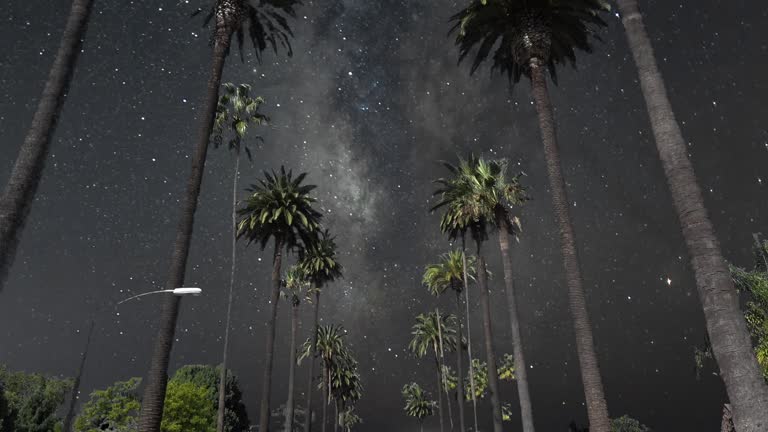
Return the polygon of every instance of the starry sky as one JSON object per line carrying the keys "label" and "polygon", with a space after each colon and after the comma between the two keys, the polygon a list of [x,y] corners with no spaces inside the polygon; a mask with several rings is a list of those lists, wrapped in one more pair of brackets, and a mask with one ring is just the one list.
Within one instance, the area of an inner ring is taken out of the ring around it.
{"label": "starry sky", "polygon": [[[295,21],[294,57],[267,53],[261,65],[247,48],[244,62],[231,55],[223,81],[251,84],[273,122],[260,131],[265,143],[254,143],[254,161],[242,165],[241,184],[255,182],[262,170],[285,166],[308,172],[327,225],[336,235],[347,277],[323,293],[322,322],[343,324],[360,363],[367,392],[358,407],[368,432],[418,427],[402,410],[400,387],[413,379],[433,390],[433,368],[405,351],[414,315],[438,306],[453,311],[450,297],[436,301],[419,285],[422,268],[452,247],[438,231],[438,216],[429,214],[432,180],[445,173],[436,161],[469,153],[508,158],[534,199],[520,210],[524,232],[512,251],[536,425],[541,431],[565,430],[570,421],[587,422],[539,133],[527,82],[513,88],[485,67],[469,77],[468,65],[456,66],[457,52],[447,35],[449,17],[462,3],[454,0],[306,0]],[[73,84],[56,133],[44,177],[5,290],[0,295],[0,361],[15,369],[73,376],[76,370],[89,318],[96,317],[96,329],[82,393],[146,372],[159,311],[157,296],[114,306],[122,298],[161,287],[164,281],[210,64],[209,32],[191,15],[204,0],[99,1],[95,8]],[[634,67],[619,19],[612,14],[593,55],[581,55],[577,70],[562,70],[559,87],[552,87],[563,163],[598,352],[611,415],[631,414],[656,430],[717,431],[725,390],[711,367],[696,380],[692,349],[704,341],[704,324],[686,252],[655,148]],[[726,258],[739,265],[751,265],[751,233],[768,230],[767,128],[768,10],[759,2],[745,0],[688,2],[641,0],[647,26]],[[211,146],[200,200],[186,283],[204,288],[204,296],[183,301],[171,366],[220,362],[230,253],[229,224],[233,155]],[[68,13],[69,1],[9,0],[0,17],[0,179],[7,179],[39,98]],[[240,244],[231,363],[242,384],[252,420],[257,420],[271,255]],[[280,313],[273,405],[280,405],[286,394],[289,321],[285,302]],[[512,351],[500,276],[490,283],[498,354]],[[503,274],[495,241],[485,247],[492,273]],[[482,353],[479,308],[474,300],[472,325],[477,353]],[[518,405],[515,384],[501,383],[502,400]],[[479,406],[483,425],[490,426],[488,401]],[[520,429],[517,409],[507,430]],[[439,430],[435,419],[425,429]]]}

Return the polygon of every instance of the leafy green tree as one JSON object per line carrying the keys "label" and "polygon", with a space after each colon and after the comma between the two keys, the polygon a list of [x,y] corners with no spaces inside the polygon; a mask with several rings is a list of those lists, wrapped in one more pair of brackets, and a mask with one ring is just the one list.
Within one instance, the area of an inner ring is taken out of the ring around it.
{"label": "leafy green tree", "polygon": [[[225,393],[224,398],[225,403],[224,432],[244,432],[248,431],[250,423],[246,409],[242,399],[242,394],[237,377],[229,370],[226,374],[226,384],[224,388]],[[170,381],[182,382],[190,382],[198,386],[210,390],[211,400],[211,406],[218,410],[221,372],[221,366],[199,365],[186,365],[176,371]]]}
{"label": "leafy green tree", "polygon": [[754,431],[766,429],[768,422],[768,386],[761,377],[761,366],[750,344],[750,336],[739,308],[738,295],[728,275],[726,262],[704,203],[704,199],[690,159],[688,142],[684,138],[668,97],[665,82],[656,62],[653,46],[644,24],[637,0],[616,0],[630,48],[638,70],[638,75],[655,139],[657,149],[680,223],[697,283],[698,297],[701,302],[713,351],[733,409],[736,429],[740,431]]}
{"label": "leafy green tree", "polygon": [[8,182],[0,198],[0,291],[2,291],[9,269],[13,262],[20,236],[36,194],[57,122],[67,96],[86,31],[94,0],[73,0],[61,41],[31,124],[16,160]]}
{"label": "leafy green tree", "polygon": [[427,392],[422,389],[417,383],[413,382],[404,386],[401,392],[405,402],[404,410],[408,416],[418,419],[421,431],[423,432],[423,422],[425,418],[434,415],[436,404],[436,402],[429,399]]}
{"label": "leafy green tree", "polygon": [[[440,256],[440,262],[428,265],[423,275],[422,282],[434,296],[439,296],[450,290],[455,294],[458,317],[462,316],[461,297],[464,286],[464,254],[462,250],[453,250]],[[464,397],[463,386],[457,386],[458,398],[459,424],[462,431],[466,430],[463,401]],[[463,382],[463,368],[462,363],[463,351],[461,343],[456,351],[457,359],[458,382]],[[463,340],[463,320],[459,318],[458,327],[458,339]],[[474,257],[467,259],[470,270],[474,265]],[[469,272],[468,277],[474,279],[474,272]],[[465,315],[464,319],[468,320],[469,316]]]}
{"label": "leafy green tree", "polygon": [[[474,52],[471,73],[475,72],[486,59],[492,58],[492,69],[498,70],[516,83],[524,76],[531,81],[533,97],[538,115],[555,215],[559,228],[570,306],[574,321],[577,347],[590,424],[594,432],[610,432],[610,422],[586,304],[580,265],[576,248],[573,224],[570,217],[569,204],[561,165],[553,111],[547,87],[546,69],[556,84],[556,68],[566,63],[575,64],[575,50],[591,52],[591,39],[596,33],[596,29],[606,25],[599,15],[608,8],[604,0],[583,0],[566,2],[555,0],[471,0],[470,4],[452,17],[460,61]],[[524,432],[534,431],[532,418],[523,412]],[[501,432],[501,423],[494,420],[495,432]],[[491,379],[491,393],[495,391],[493,379]]]}
{"label": "leafy green tree", "polygon": [[651,429],[646,426],[642,424],[637,420],[625,415],[624,416],[611,420],[611,432],[651,432]]}
{"label": "leafy green tree", "polygon": [[138,387],[142,379],[134,377],[126,381],[117,382],[104,390],[97,390],[91,393],[89,401],[85,403],[74,423],[74,432],[99,432],[105,430],[129,432],[137,430],[137,418],[140,407]]}
{"label": "leafy green tree", "polygon": [[341,427],[344,432],[351,432],[354,427],[358,425],[363,423],[362,419],[355,413],[354,407],[350,407],[343,411],[339,416],[339,422]]}
{"label": "leafy green tree", "polygon": [[[227,148],[235,153],[235,162],[233,176],[233,184],[231,216],[232,229],[231,234],[232,245],[231,252],[231,264],[223,351],[219,382],[220,387],[217,392],[219,396],[217,411],[217,432],[222,432],[225,428],[225,392],[223,387],[227,380],[227,359],[229,343],[229,335],[236,265],[236,242],[237,222],[236,218],[240,157],[241,149],[244,149],[250,161],[252,154],[250,149],[245,143],[244,139],[249,128],[266,123],[269,118],[259,111],[264,99],[260,97],[253,98],[250,94],[251,86],[246,84],[235,85],[230,83],[224,83],[225,93],[219,97],[215,115],[213,135],[214,144],[216,148],[221,147],[225,136],[229,136]],[[264,141],[260,136],[255,136],[254,139]]]}
{"label": "leafy green tree", "polygon": [[514,356],[510,354],[504,354],[498,371],[499,379],[507,381],[513,381],[517,379],[516,375],[515,360]]}
{"label": "leafy green tree", "polygon": [[[438,394],[439,417],[442,431],[443,429],[443,416],[442,397],[440,393],[441,387],[446,390],[445,379],[442,374],[444,365],[441,354],[441,347],[450,352],[458,348],[458,344],[455,315],[449,314],[442,314],[437,310],[426,314],[419,314],[416,318],[416,322],[412,327],[412,336],[409,346],[409,350],[418,357],[422,358],[432,352],[434,355],[436,371]],[[446,391],[449,418],[452,426],[452,417],[450,409],[450,399]]]}
{"label": "leafy green tree", "polygon": [[211,432],[215,431],[215,424],[216,410],[211,403],[212,393],[209,388],[187,381],[170,380],[168,385],[168,389],[161,426],[161,432]]}
{"label": "leafy green tree", "polygon": [[[295,8],[301,0],[260,0],[256,6],[252,0],[210,0],[208,11],[204,24],[213,23],[212,44],[212,62],[203,106],[199,114],[199,131],[191,159],[192,164],[183,201],[166,286],[167,290],[183,286],[194,224],[194,217],[197,207],[208,149],[219,102],[219,89],[226,58],[230,51],[232,36],[236,35],[241,51],[245,36],[245,25],[249,24],[249,35],[258,60],[269,43],[276,52],[278,42],[291,54],[290,41],[292,34],[287,17],[295,17]],[[158,432],[161,422],[166,391],[168,368],[179,309],[180,297],[167,295],[163,302],[159,326],[149,370],[146,379],[139,428],[140,432]]]}
{"label": "leafy green tree", "polygon": [[4,383],[5,415],[0,421],[2,430],[17,432],[56,432],[61,429],[61,419],[57,412],[64,401],[72,386],[72,380],[47,377],[41,374],[29,374],[22,372],[9,372],[5,366],[0,365],[0,382]]}
{"label": "leafy green tree", "polygon": [[753,343],[755,352],[765,380],[768,380],[768,242],[761,242],[756,238],[755,256],[756,262],[754,269],[750,271],[730,265],[732,279],[739,291],[746,293],[747,299],[744,314]]}
{"label": "leafy green tree", "polygon": [[242,218],[238,225],[238,236],[246,238],[249,244],[258,243],[263,251],[270,239],[274,239],[274,248],[272,278],[273,285],[270,300],[271,312],[268,324],[265,353],[265,362],[259,430],[266,431],[269,423],[271,387],[274,353],[274,341],[280,288],[282,256],[284,250],[290,251],[301,247],[306,248],[315,242],[322,215],[311,206],[316,200],[308,194],[317,186],[301,184],[307,175],[303,173],[294,178],[292,172],[281,167],[279,172],[265,173],[265,178],[249,189],[250,195],[238,211]]}
{"label": "leafy green tree", "polygon": [[4,382],[0,379],[0,432],[7,430],[4,426],[5,420],[9,413],[8,401],[5,396],[5,387]]}
{"label": "leafy green tree", "polygon": [[318,335],[320,294],[327,284],[342,277],[343,267],[338,261],[337,248],[334,238],[327,229],[320,230],[316,241],[300,251],[299,265],[312,283],[313,287],[310,294],[314,294],[313,323],[311,332],[310,363],[308,370],[306,401],[307,412],[304,424],[304,432],[310,432],[312,417],[312,395],[314,390],[316,347]]}
{"label": "leafy green tree", "polygon": [[472,359],[467,379],[465,379],[466,396],[467,400],[470,400],[472,396],[472,389],[470,381],[470,377],[473,379],[475,384],[474,389],[474,397],[482,399],[484,397],[489,384],[488,375],[488,368],[487,363],[482,362],[478,359]]}
{"label": "leafy green tree", "polygon": [[288,394],[286,405],[285,431],[293,431],[294,415],[294,401],[296,358],[296,341],[299,316],[299,307],[302,300],[307,298],[310,285],[302,269],[298,266],[292,266],[288,270],[282,283],[284,290],[283,292],[286,299],[290,302],[291,308],[291,329],[289,359],[289,371]]}

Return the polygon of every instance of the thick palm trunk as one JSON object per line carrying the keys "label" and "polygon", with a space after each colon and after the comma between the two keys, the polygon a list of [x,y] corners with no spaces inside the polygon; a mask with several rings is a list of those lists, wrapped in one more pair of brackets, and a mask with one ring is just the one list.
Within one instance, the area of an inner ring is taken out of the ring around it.
{"label": "thick palm trunk", "polygon": [[[200,120],[200,128],[194,154],[192,160],[192,169],[188,180],[185,200],[177,230],[166,289],[174,289],[183,286],[194,222],[194,216],[197,206],[218,97],[222,74],[231,34],[223,33],[215,38],[212,64],[205,101]],[[139,432],[158,432],[162,418],[167,382],[168,365],[173,342],[181,297],[168,295],[163,299],[160,317],[160,327],[156,336],[152,359],[146,379],[146,384],[143,394],[139,423]]]}
{"label": "thick palm trunk", "polygon": [[79,392],[81,380],[88,354],[95,322],[92,319],[89,325],[85,347],[83,352],[81,358],[77,374],[74,380],[71,394],[67,411],[63,421],[62,432],[71,432],[72,426],[72,422],[74,418],[75,409]]}
{"label": "thick palm trunk", "polygon": [[733,411],[734,423],[738,432],[768,431],[768,387],[764,381],[752,347],[750,338],[742,312],[739,307],[738,296],[704,205],[703,198],[687,153],[687,148],[667,95],[664,82],[655,60],[653,49],[645,28],[636,0],[617,0],[631,51],[634,57],[659,154],[688,249],[706,322],[709,337],[714,355],[720,370]]}
{"label": "thick palm trunk", "polygon": [[323,397],[322,428],[322,432],[326,432],[327,418],[327,407],[329,402],[328,399],[329,386],[326,384],[330,381],[329,375],[329,371],[327,366],[324,362],[323,367],[323,384],[322,389]]}
{"label": "thick palm trunk", "polygon": [[488,384],[492,408],[492,415],[494,432],[503,432],[501,410],[501,406],[498,383],[498,373],[493,336],[490,304],[487,283],[487,274],[485,261],[481,253],[481,241],[477,240],[477,275],[479,286],[481,305],[483,312],[483,327],[485,340],[486,358],[488,370]]}
{"label": "thick palm trunk", "polygon": [[259,431],[269,432],[270,414],[271,380],[272,376],[274,356],[274,345],[281,279],[281,267],[283,247],[283,242],[280,237],[276,237],[273,262],[272,279],[272,290],[270,300],[271,311],[267,330],[265,350],[265,361],[262,391],[262,398],[260,406]]}
{"label": "thick palm trunk", "polygon": [[309,365],[309,369],[307,382],[306,409],[306,415],[304,427],[304,432],[311,432],[312,416],[312,402],[313,386],[316,357],[317,334],[319,322],[319,310],[320,288],[316,287],[314,310],[314,323],[312,329],[312,345]]}
{"label": "thick palm trunk", "polygon": [[474,427],[474,432],[479,432],[478,423],[476,393],[476,389],[474,379],[474,374],[472,368],[472,359],[473,361],[472,350],[471,330],[470,321],[469,294],[469,288],[467,270],[465,238],[462,234],[462,259],[463,281],[465,297],[465,320],[467,327],[467,343],[468,359],[471,396],[473,405]]}
{"label": "thick palm trunk", "polygon": [[227,307],[222,363],[219,380],[219,388],[217,418],[217,432],[224,432],[225,408],[226,387],[227,373],[227,362],[231,314],[231,310],[233,299],[233,291],[236,267],[236,243],[237,239],[236,234],[237,227],[236,218],[237,194],[239,171],[239,161],[240,163],[239,151],[236,151],[233,184],[232,207],[231,217],[232,223],[232,233],[231,268]]}
{"label": "thick palm trunk", "polygon": [[14,260],[17,246],[40,181],[50,147],[50,142],[67,95],[86,31],[94,0],[73,0],[69,15],[54,62],[52,66],[30,128],[21,147],[10,177],[0,200],[0,291],[2,291],[9,270]]}
{"label": "thick palm trunk", "polygon": [[437,352],[435,352],[435,356],[437,384],[437,393],[439,402],[438,405],[438,414],[440,426],[440,431],[444,432],[444,420],[443,398],[441,388],[442,387],[441,380],[440,361],[439,363]]}
{"label": "thick palm trunk", "polygon": [[462,361],[463,353],[463,333],[462,329],[463,325],[460,295],[460,291],[454,290],[456,295],[457,315],[459,317],[458,338],[458,343],[456,351],[457,357],[457,377],[458,381],[457,388],[457,401],[459,418],[460,432],[466,432],[466,426],[464,412],[464,401],[463,382],[464,382]]}
{"label": "thick palm trunk", "polygon": [[291,328],[289,364],[288,398],[286,404],[286,411],[285,432],[293,432],[294,404],[295,372],[296,366],[296,338],[299,316],[299,307],[295,303],[292,307]]}
{"label": "thick palm trunk", "polygon": [[451,402],[446,379],[445,376],[445,365],[444,350],[442,334],[442,324],[440,316],[439,309],[436,309],[436,312],[438,327],[439,347],[440,351],[440,371],[442,378],[442,387],[445,393],[446,397],[446,401],[448,409],[448,414],[450,429],[452,432],[454,428],[453,422]]}
{"label": "thick palm trunk", "polygon": [[610,422],[597,357],[595,352],[592,332],[588,315],[574,233],[568,209],[568,201],[562,171],[553,113],[546,84],[545,67],[538,59],[531,59],[532,91],[538,114],[554,209],[560,233],[561,245],[569,297],[569,303],[574,322],[577,349],[591,432],[610,432]]}
{"label": "thick palm trunk", "polygon": [[512,334],[513,351],[515,364],[516,377],[523,428],[523,432],[534,432],[534,427],[532,410],[527,375],[527,370],[524,356],[517,304],[517,298],[514,285],[511,260],[509,252],[509,230],[504,218],[497,218],[497,225],[499,228],[499,241],[503,264],[506,294],[508,304],[510,323]]}

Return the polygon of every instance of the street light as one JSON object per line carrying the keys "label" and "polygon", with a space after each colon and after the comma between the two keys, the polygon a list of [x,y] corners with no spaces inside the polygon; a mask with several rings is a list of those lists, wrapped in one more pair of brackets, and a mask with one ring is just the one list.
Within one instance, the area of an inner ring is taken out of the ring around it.
{"label": "street light", "polygon": [[181,288],[162,290],[148,292],[133,296],[123,300],[117,303],[117,305],[121,304],[130,300],[148,295],[162,293],[170,293],[177,296],[183,296],[187,295],[198,296],[202,293],[202,289],[195,287],[181,287]]}

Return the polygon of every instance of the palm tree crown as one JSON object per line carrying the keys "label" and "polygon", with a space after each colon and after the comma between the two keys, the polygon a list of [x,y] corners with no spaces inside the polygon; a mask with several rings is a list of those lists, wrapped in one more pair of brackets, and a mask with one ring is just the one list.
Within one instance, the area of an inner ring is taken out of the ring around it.
{"label": "palm tree crown", "polygon": [[556,83],[556,67],[567,62],[574,66],[576,61],[575,50],[592,51],[590,38],[600,39],[594,32],[594,28],[607,25],[599,16],[600,11],[611,9],[606,0],[472,0],[470,4],[450,19],[456,23],[450,32],[456,33],[455,44],[460,48],[459,62],[468,56],[475,46],[479,46],[472,64],[471,73],[475,72],[494,49],[492,70],[498,70],[503,74],[507,74],[511,81],[518,82],[523,75],[531,78],[530,62],[534,59],[548,66],[552,78]]}
{"label": "palm tree crown", "polygon": [[[267,123],[270,119],[259,110],[265,101],[260,97],[253,98],[250,94],[251,86],[247,84],[241,84],[237,86],[231,83],[222,84],[226,92],[219,99],[214,120],[213,135],[213,141],[216,148],[220,147],[223,143],[223,138],[226,129],[233,132],[232,137],[228,142],[228,150],[234,150],[238,155],[243,148],[250,160],[252,156],[250,149],[243,145],[243,139],[250,125],[258,126]],[[263,141],[262,137],[256,135],[255,140]]]}
{"label": "palm tree crown", "polygon": [[[427,265],[423,277],[422,282],[429,290],[432,295],[439,296],[449,289],[459,292],[461,292],[463,287],[463,266],[462,251],[457,249],[441,255],[439,263]],[[468,279],[474,279],[475,265],[475,257],[467,256],[467,275]]]}
{"label": "palm tree crown", "polygon": [[[241,59],[245,35],[244,22],[248,22],[248,35],[254,47],[257,59],[260,63],[262,52],[267,49],[268,43],[277,54],[279,43],[286,51],[289,57],[293,54],[290,40],[294,35],[288,23],[288,17],[295,18],[295,7],[301,4],[301,0],[258,0],[258,6],[254,6],[250,0],[216,0],[214,4],[207,9],[207,14],[202,25],[207,26],[216,18],[214,23],[215,29],[212,38],[221,30],[227,35],[235,34],[239,44]],[[198,9],[192,16],[202,13],[204,9]]]}
{"label": "palm tree crown", "polygon": [[299,265],[311,281],[319,288],[330,282],[342,277],[343,267],[338,261],[337,256],[337,246],[334,238],[327,229],[319,232],[317,239],[301,251],[300,256]]}
{"label": "palm tree crown", "polygon": [[409,383],[404,386],[401,392],[405,400],[405,410],[408,416],[417,418],[420,421],[427,417],[434,415],[435,407],[436,403],[428,398],[427,393],[416,383]]}
{"label": "palm tree crown", "polygon": [[444,314],[436,312],[431,312],[424,314],[419,314],[416,318],[416,322],[412,328],[412,338],[409,344],[409,350],[419,357],[424,357],[431,350],[438,356],[437,352],[439,349],[441,335],[442,341],[445,350],[452,351],[457,348],[458,344],[456,325],[456,317],[452,314]]}
{"label": "palm tree crown", "polygon": [[249,243],[258,242],[263,250],[271,237],[279,238],[290,250],[302,244],[305,246],[313,243],[322,215],[311,206],[316,201],[308,194],[316,187],[312,185],[301,185],[307,173],[301,174],[294,178],[291,171],[287,171],[282,166],[279,173],[265,173],[265,180],[260,179],[258,185],[253,185],[248,189],[251,194],[246,200],[242,208],[237,211],[242,217],[238,224],[238,237],[246,237]]}
{"label": "palm tree crown", "polygon": [[310,285],[310,284],[302,270],[297,266],[292,266],[286,271],[285,276],[281,283],[284,289],[283,294],[294,306],[298,306],[303,298],[307,297]]}

